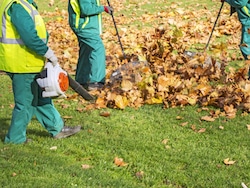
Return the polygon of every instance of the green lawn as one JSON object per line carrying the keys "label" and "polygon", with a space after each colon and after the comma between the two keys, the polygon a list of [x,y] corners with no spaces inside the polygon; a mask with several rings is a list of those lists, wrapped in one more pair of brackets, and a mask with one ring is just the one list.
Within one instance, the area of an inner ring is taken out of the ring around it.
{"label": "green lawn", "polygon": [[[1,74],[1,112],[0,116],[1,128],[0,134],[1,138],[0,151],[1,182],[2,187],[123,187],[225,187],[240,187],[241,182],[249,183],[250,172],[249,151],[250,136],[247,127],[249,116],[238,115],[235,119],[229,120],[225,118],[220,118],[213,122],[200,121],[201,116],[208,115],[208,111],[200,111],[198,107],[191,107],[167,109],[163,109],[161,105],[144,106],[136,110],[128,108],[124,110],[106,109],[80,112],[75,109],[81,107],[77,100],[69,101],[54,100],[56,105],[62,116],[72,116],[65,122],[69,125],[76,125],[80,124],[84,127],[80,133],[70,138],[54,141],[35,119],[28,125],[27,136],[34,141],[25,145],[3,145],[3,138],[7,131],[10,121],[13,104],[9,77]],[[128,165],[120,168],[114,164],[115,157],[122,158]],[[237,161],[232,165],[226,165],[222,162],[228,158],[232,161]],[[102,111],[108,111],[111,115],[107,117],[99,116]],[[198,133],[202,128],[206,128],[205,132]],[[82,165],[88,166],[86,170]],[[57,149],[53,150],[54,145]]]}
{"label": "green lawn", "polygon": [[[242,181],[250,188],[250,132],[248,128],[250,116],[239,111],[236,118],[232,119],[221,117],[212,122],[202,121],[201,117],[206,116],[215,109],[211,107],[202,110],[199,106],[192,106],[164,109],[162,105],[145,105],[138,109],[128,108],[121,110],[114,109],[84,110],[85,104],[80,102],[79,98],[63,100],[59,99],[54,100],[55,105],[69,126],[82,125],[82,129],[80,133],[67,139],[57,140],[52,139],[49,135],[34,118],[28,126],[27,135],[33,142],[26,144],[18,145],[2,143],[10,123],[12,110],[14,105],[10,79],[5,74],[0,74],[0,140],[0,186],[6,188],[38,188],[42,187],[69,188],[73,187],[106,188],[166,188],[222,188],[241,187]],[[131,15],[137,4],[150,12],[152,6],[158,10],[168,7],[172,1],[154,1],[154,5],[150,6],[149,2],[131,1],[123,1],[124,8],[129,6],[133,8],[120,11]],[[210,7],[211,11],[219,8],[219,2],[209,1],[197,1],[180,3],[181,7],[191,7],[191,9]],[[40,11],[45,10],[51,11],[55,7],[47,7],[48,2],[38,1]],[[125,166],[118,166],[113,162],[116,157],[124,159]],[[60,7],[66,7],[67,0],[54,1]],[[230,165],[225,165],[224,160],[228,158],[236,163]],[[103,112],[109,112],[110,116],[106,117],[99,115]],[[71,88],[66,94],[72,94]]]}

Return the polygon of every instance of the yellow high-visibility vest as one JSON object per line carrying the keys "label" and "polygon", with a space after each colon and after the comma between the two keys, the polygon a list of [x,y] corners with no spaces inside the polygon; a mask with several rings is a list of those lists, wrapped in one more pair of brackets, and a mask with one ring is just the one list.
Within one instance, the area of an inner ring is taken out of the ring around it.
{"label": "yellow high-visibility vest", "polygon": [[29,3],[25,0],[3,0],[0,9],[0,66],[0,70],[13,73],[35,73],[39,72],[43,69],[45,60],[43,56],[37,54],[25,46],[25,45],[19,35],[14,26],[11,22],[11,17],[7,14],[9,9],[13,3],[17,3],[23,6],[24,9],[29,13],[35,24],[38,36],[46,43],[47,38],[47,34],[45,24],[42,18],[34,6]]}

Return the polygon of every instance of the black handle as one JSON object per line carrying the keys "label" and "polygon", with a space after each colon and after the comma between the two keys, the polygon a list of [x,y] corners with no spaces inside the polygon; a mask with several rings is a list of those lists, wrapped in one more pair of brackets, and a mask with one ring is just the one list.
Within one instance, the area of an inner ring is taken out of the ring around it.
{"label": "black handle", "polygon": [[[115,27],[118,39],[120,45],[124,58],[125,60],[126,58],[126,57],[123,46],[121,42],[117,27],[114,17],[113,12],[111,12],[112,19]],[[109,0],[107,0],[107,2],[109,6],[110,8],[111,6]]]}
{"label": "black handle", "polygon": [[224,0],[222,3],[218,14],[216,20],[212,29],[212,31],[209,38],[205,48],[204,51],[207,49],[209,44],[214,30],[217,23],[219,17],[224,4]]}

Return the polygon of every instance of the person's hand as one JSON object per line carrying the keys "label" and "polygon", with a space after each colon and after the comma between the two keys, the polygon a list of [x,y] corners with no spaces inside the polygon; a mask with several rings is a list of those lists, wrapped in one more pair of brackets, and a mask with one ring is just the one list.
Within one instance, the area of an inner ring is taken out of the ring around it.
{"label": "person's hand", "polygon": [[104,6],[104,11],[109,14],[112,15],[113,11],[113,8],[109,6]]}
{"label": "person's hand", "polygon": [[55,56],[54,51],[49,48],[48,49],[44,56],[45,57],[51,62],[54,67],[57,65],[58,65],[58,58]]}

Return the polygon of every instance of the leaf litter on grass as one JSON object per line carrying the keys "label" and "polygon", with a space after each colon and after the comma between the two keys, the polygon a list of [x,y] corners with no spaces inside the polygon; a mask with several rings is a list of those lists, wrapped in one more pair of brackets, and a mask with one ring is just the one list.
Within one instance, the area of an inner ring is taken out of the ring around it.
{"label": "leaf litter on grass", "polygon": [[[217,117],[221,115],[230,118],[235,118],[238,109],[249,112],[250,110],[250,82],[246,78],[248,70],[249,62],[245,62],[243,66],[237,70],[230,66],[230,71],[226,70],[230,61],[243,61],[241,56],[238,57],[234,54],[230,55],[229,50],[234,49],[239,41],[240,25],[235,14],[230,17],[227,9],[223,9],[218,25],[214,32],[214,37],[220,38],[224,35],[230,36],[230,39],[224,43],[215,43],[211,45],[209,54],[201,49],[197,51],[194,55],[190,56],[185,53],[191,47],[197,44],[204,46],[210,33],[214,18],[211,12],[203,9],[197,10],[195,15],[193,11],[180,8],[179,3],[173,3],[163,11],[162,10],[151,13],[145,14],[137,20],[139,21],[151,23],[151,27],[146,26],[139,31],[134,25],[125,26],[137,17],[126,17],[118,12],[117,14],[117,21],[121,31],[121,40],[125,47],[127,59],[124,59],[119,45],[115,42],[117,39],[116,33],[112,27],[108,26],[112,22],[108,16],[103,16],[105,31],[102,36],[106,48],[107,60],[107,83],[105,87],[102,91],[95,91],[90,93],[97,97],[96,103],[88,103],[84,100],[81,101],[87,111],[89,109],[113,108],[124,109],[128,107],[138,108],[145,104],[163,104],[164,108],[189,105],[214,106],[222,111]],[[68,25],[67,18],[67,11],[57,9],[53,12],[43,13],[47,16],[55,16],[59,19],[46,23],[51,36],[50,44],[58,56],[61,67],[71,74],[75,73],[76,66],[78,55],[78,44],[75,36],[72,32]],[[207,118],[202,119],[208,121],[212,121],[215,117]],[[113,6],[119,8],[118,3],[114,0]],[[119,72],[118,78],[113,75],[113,72]],[[140,6],[135,6],[134,9],[140,9]],[[206,19],[196,19],[200,16],[202,18],[206,17]]]}

